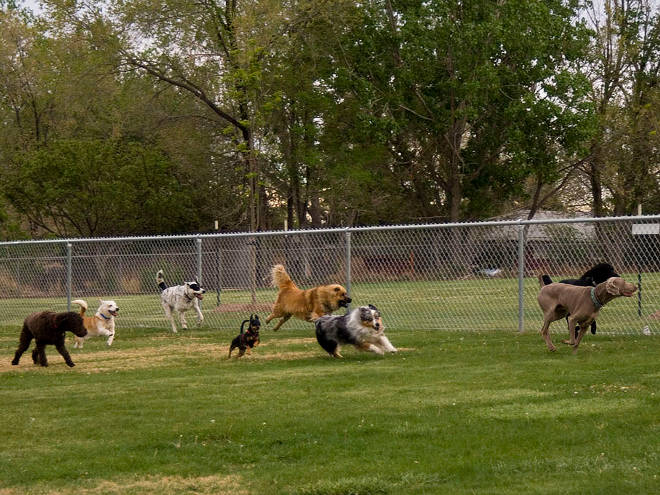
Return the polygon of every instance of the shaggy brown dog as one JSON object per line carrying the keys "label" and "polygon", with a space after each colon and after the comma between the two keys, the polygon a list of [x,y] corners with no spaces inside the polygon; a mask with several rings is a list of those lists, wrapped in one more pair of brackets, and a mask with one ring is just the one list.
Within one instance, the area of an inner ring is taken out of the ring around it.
{"label": "shaggy brown dog", "polygon": [[[549,326],[552,322],[563,318],[568,314],[568,322],[569,340],[563,342],[573,346],[576,351],[579,344],[591,322],[596,319],[601,308],[608,302],[619,296],[631,297],[637,288],[634,284],[630,283],[619,277],[612,277],[594,287],[587,287],[577,286],[561,283],[552,283],[541,288],[538,297],[538,302],[544,316],[544,321],[541,333],[550,352],[557,350],[550,339]],[[573,329],[579,324],[580,331],[576,339]]]}
{"label": "shaggy brown dog", "polygon": [[266,325],[275,318],[282,318],[273,330],[277,330],[292,316],[310,322],[317,320],[321,316],[331,313],[341,307],[347,307],[352,300],[343,286],[336,284],[324,285],[305,290],[299,289],[287,273],[283,265],[274,265],[271,271],[273,284],[280,289],[271,314],[266,318]]}
{"label": "shaggy brown dog", "polygon": [[30,315],[25,319],[19,341],[19,346],[12,361],[12,365],[18,365],[21,356],[28,348],[34,337],[36,346],[32,353],[33,362],[42,366],[48,366],[45,350],[45,345],[54,345],[69,367],[75,366],[65,346],[65,332],[70,331],[79,337],[84,337],[87,333],[81,316],[74,312],[67,312],[57,313],[49,311],[42,311]]}

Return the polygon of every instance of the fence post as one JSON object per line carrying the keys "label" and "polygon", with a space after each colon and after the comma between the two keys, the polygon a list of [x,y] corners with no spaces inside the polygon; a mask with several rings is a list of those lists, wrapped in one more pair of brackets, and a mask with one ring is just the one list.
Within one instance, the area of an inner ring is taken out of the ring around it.
{"label": "fence post", "polygon": [[196,273],[196,279],[201,286],[202,282],[202,240],[199,236],[196,239],[197,268]]}
{"label": "fence post", "polygon": [[[346,249],[345,253],[346,259],[345,261],[346,265],[346,288],[350,296],[351,294],[351,256],[352,258],[351,249],[351,231],[346,231],[345,239]],[[347,312],[350,311],[350,303],[347,307]]]}
{"label": "fence post", "polygon": [[221,281],[222,276],[221,271],[221,238],[216,236],[216,267],[217,273],[216,284],[217,306],[220,306],[221,301],[222,279]]}
{"label": "fence post", "polygon": [[[196,239],[197,269],[196,272],[196,281],[202,286],[203,282],[202,281],[202,240],[199,236]],[[201,307],[203,301],[198,301]]]}
{"label": "fence post", "polygon": [[66,247],[66,287],[67,307],[67,311],[71,311],[72,287],[72,244],[67,242]]}
{"label": "fence post", "polygon": [[519,223],[518,230],[518,332],[524,332],[524,279],[525,265],[524,261],[525,227]]}
{"label": "fence post", "polygon": [[642,315],[642,277],[641,272],[639,266],[638,268],[638,277],[637,275],[638,281],[638,316],[641,317]]}

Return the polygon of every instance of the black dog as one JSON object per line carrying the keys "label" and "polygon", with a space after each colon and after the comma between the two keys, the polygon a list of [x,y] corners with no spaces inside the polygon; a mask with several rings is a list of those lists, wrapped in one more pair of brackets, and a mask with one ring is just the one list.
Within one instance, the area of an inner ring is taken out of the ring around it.
{"label": "black dog", "polygon": [[[595,286],[603,282],[612,277],[619,277],[619,274],[616,273],[612,265],[608,263],[599,263],[587,271],[578,279],[566,279],[559,281],[562,283],[579,286]],[[553,282],[548,275],[545,274],[540,277],[543,285],[547,285]],[[595,319],[591,324],[591,333],[596,334],[597,327]],[[576,338],[579,331],[579,325],[576,329]]]}
{"label": "black dog", "polygon": [[[260,321],[258,315],[250,315],[250,318],[242,322],[241,327],[240,334],[232,340],[229,351],[229,359],[234,348],[239,348],[239,353],[237,357],[243,356],[247,350],[248,351],[260,343],[259,333],[260,327]],[[247,330],[244,332],[244,324],[249,323]]]}
{"label": "black dog", "polygon": [[18,365],[21,356],[28,348],[34,337],[36,346],[32,353],[33,362],[42,366],[48,366],[45,350],[45,345],[54,345],[69,367],[75,366],[65,346],[65,332],[70,331],[79,337],[84,337],[87,333],[82,318],[78,313],[72,312],[57,313],[49,311],[44,311],[31,314],[25,319],[19,341],[19,346],[12,361],[12,365]]}

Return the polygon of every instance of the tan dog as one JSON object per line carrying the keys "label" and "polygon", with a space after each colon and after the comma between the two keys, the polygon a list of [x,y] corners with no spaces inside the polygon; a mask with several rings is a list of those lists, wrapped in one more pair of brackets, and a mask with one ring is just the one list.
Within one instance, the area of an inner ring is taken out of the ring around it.
{"label": "tan dog", "polygon": [[274,266],[271,271],[273,285],[279,288],[278,295],[271,314],[266,319],[266,325],[275,318],[282,318],[273,330],[277,331],[291,316],[310,322],[317,320],[321,316],[329,314],[341,307],[346,307],[352,301],[344,287],[338,284],[324,285],[305,290],[299,289],[287,273],[283,265],[279,264]]}
{"label": "tan dog", "polygon": [[[568,315],[568,323],[569,339],[563,342],[573,346],[576,351],[587,329],[599,314],[599,310],[608,302],[619,296],[631,297],[637,288],[634,284],[630,283],[619,277],[612,277],[594,287],[577,286],[561,283],[552,283],[541,288],[538,297],[538,301],[544,316],[544,321],[541,333],[550,351],[556,351],[549,334],[549,324]],[[579,325],[579,333],[576,339],[574,331],[576,324]]]}
{"label": "tan dog", "polygon": [[84,315],[88,307],[84,300],[75,300],[71,302],[80,306],[80,314],[83,318],[83,322],[88,334],[84,337],[75,337],[75,341],[74,348],[82,348],[85,339],[90,337],[99,336],[104,336],[108,337],[107,342],[108,346],[112,345],[115,334],[115,318],[119,310],[115,301],[107,300],[100,300],[100,305],[95,315],[90,317]]}

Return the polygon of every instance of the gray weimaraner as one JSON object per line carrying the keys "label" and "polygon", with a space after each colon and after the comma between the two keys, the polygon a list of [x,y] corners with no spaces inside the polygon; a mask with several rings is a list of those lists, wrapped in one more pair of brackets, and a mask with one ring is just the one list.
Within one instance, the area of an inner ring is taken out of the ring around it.
{"label": "gray weimaraner", "polygon": [[[549,334],[549,326],[552,322],[564,318],[568,313],[568,322],[569,340],[563,342],[574,346],[575,351],[591,323],[598,315],[600,308],[613,299],[620,296],[631,297],[637,288],[634,284],[630,283],[619,277],[612,277],[594,287],[585,287],[559,283],[552,283],[541,288],[538,297],[538,301],[544,316],[544,321],[541,333],[550,351],[556,351]],[[574,330],[576,324],[579,325],[580,331],[576,338]]]}

